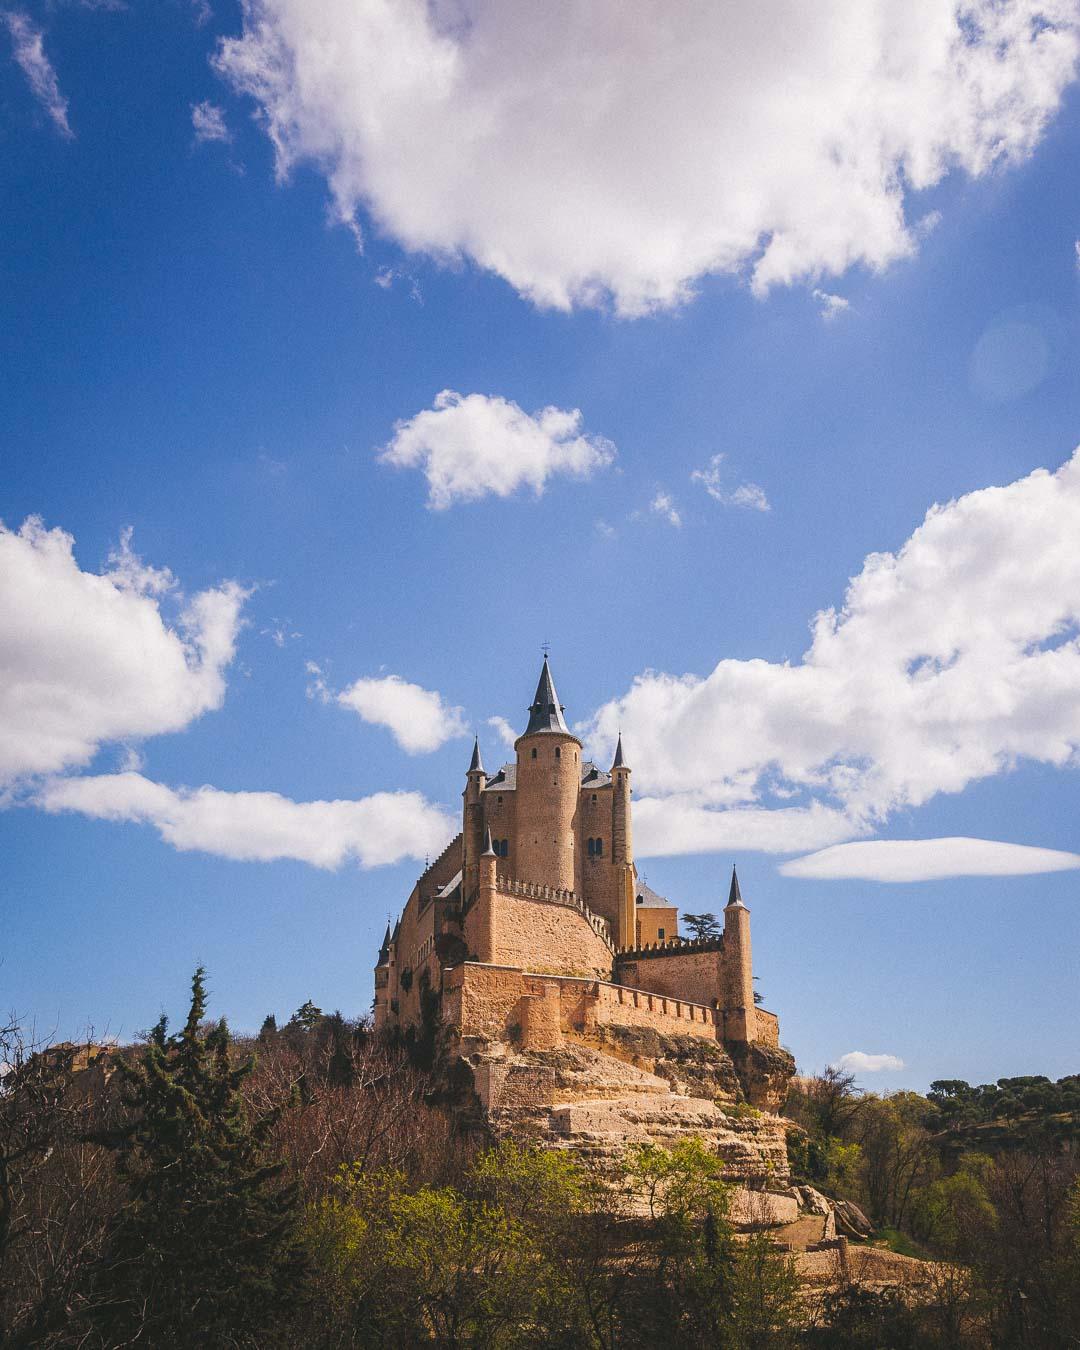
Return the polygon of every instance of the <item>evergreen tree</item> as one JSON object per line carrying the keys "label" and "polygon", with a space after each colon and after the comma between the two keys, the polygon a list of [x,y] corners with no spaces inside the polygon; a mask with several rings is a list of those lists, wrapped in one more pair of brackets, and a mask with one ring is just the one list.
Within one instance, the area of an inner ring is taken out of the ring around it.
{"label": "evergreen tree", "polygon": [[266,1044],[272,1041],[278,1035],[278,1031],[275,1014],[270,1013],[265,1017],[258,1034],[258,1039],[261,1043]]}
{"label": "evergreen tree", "polygon": [[296,1230],[298,1212],[295,1192],[279,1183],[280,1167],[266,1162],[261,1154],[274,1117],[251,1122],[238,1089],[253,1063],[230,1065],[228,1032],[223,1022],[201,1035],[205,1006],[204,971],[194,973],[190,1011],[181,1033],[168,1036],[165,1016],[156,1025],[138,1062],[118,1061],[131,1122],[112,1142],[120,1154],[120,1172],[130,1184],[130,1197],[111,1234],[95,1293],[101,1332],[107,1345],[137,1342],[157,1347],[261,1344],[261,1334],[300,1297],[303,1270]]}
{"label": "evergreen tree", "polygon": [[309,998],[292,1016],[288,1024],[288,1029],[310,1032],[316,1029],[324,1019],[325,1014]]}
{"label": "evergreen tree", "polygon": [[715,913],[708,912],[700,914],[685,914],[682,921],[683,926],[694,940],[712,940],[720,937],[722,932],[720,923]]}

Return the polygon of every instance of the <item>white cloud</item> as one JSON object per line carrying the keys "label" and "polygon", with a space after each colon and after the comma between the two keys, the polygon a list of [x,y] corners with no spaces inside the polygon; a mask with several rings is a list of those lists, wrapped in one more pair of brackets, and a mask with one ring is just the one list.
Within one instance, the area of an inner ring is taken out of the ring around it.
{"label": "white cloud", "polygon": [[[245,591],[232,581],[182,600],[171,573],[145,565],[131,551],[128,531],[102,575],[81,571],[73,555],[73,537],[59,529],[47,529],[38,518],[29,518],[17,533],[0,524],[0,677],[0,784],[87,764],[102,743],[127,742],[182,729],[203,713],[221,707],[225,693],[225,670],[232,661]],[[175,608],[175,622],[166,619],[165,604]]]}
{"label": "white cloud", "polygon": [[813,298],[819,302],[821,317],[827,321],[833,320],[849,309],[850,303],[847,299],[839,295],[828,292],[816,287],[812,293]]}
{"label": "white cloud", "polygon": [[233,860],[270,862],[288,858],[331,870],[352,859],[365,868],[395,863],[406,857],[420,858],[441,851],[455,826],[445,813],[416,792],[382,792],[357,800],[297,802],[273,792],[228,792],[209,787],[173,789],[132,772],[50,780],[39,792],[35,803],[50,812],[74,812],[96,819],[153,824],[165,841],[180,851],[198,851]]}
{"label": "white cloud", "polygon": [[232,137],[225,120],[224,110],[219,106],[209,101],[205,100],[191,105],[191,116],[196,144],[219,142],[229,143]]}
{"label": "white cloud", "polygon": [[662,490],[657,492],[650,504],[650,509],[653,513],[658,515],[674,528],[681,528],[682,520],[671,495]]}
{"label": "white cloud", "polygon": [[[871,554],[849,584],[842,610],[824,609],[813,620],[811,644],[799,663],[722,659],[707,677],[646,671],[623,696],[601,707],[585,731],[598,758],[610,752],[620,727],[642,796],[637,813],[653,816],[642,852],[729,848],[725,809],[769,811],[778,801],[775,851],[817,849],[875,832],[875,824],[900,807],[918,807],[939,793],[958,793],[970,783],[1005,772],[1023,759],[1064,768],[1077,766],[1080,737],[1080,450],[1055,473],[1040,470],[1007,486],[979,490],[931,510],[899,552]],[[816,815],[798,814],[809,804],[824,809]],[[787,847],[782,843],[785,821],[793,828]]]}
{"label": "white cloud", "polygon": [[56,72],[45,52],[42,32],[24,12],[0,10],[0,18],[5,22],[11,38],[14,59],[22,71],[35,97],[47,113],[56,128],[65,138],[72,139],[74,135],[68,120],[68,101],[61,93]]}
{"label": "white cloud", "polygon": [[504,746],[512,749],[519,734],[506,718],[497,715],[487,718],[487,725],[492,727],[497,733]]}
{"label": "white cloud", "polygon": [[325,175],[338,219],[350,223],[361,208],[387,237],[442,261],[470,257],[541,305],[613,303],[625,315],[680,302],[705,273],[750,271],[755,289],[842,274],[856,263],[879,269],[914,252],[919,231],[906,220],[907,197],[958,170],[976,177],[1030,154],[1075,73],[1079,37],[1073,0],[877,0],[836,0],[827,6],[784,0],[690,6],[641,0],[630,23],[617,0],[431,4],[410,0],[242,0],[243,33],[221,41],[215,64],[234,89],[255,99],[283,179],[299,163],[313,163]]}
{"label": "white cloud", "polygon": [[422,468],[429,487],[428,506],[439,511],[455,502],[473,500],[492,494],[505,498],[524,485],[540,496],[550,475],[565,474],[584,479],[613,461],[616,448],[603,437],[581,434],[581,411],[547,407],[533,415],[526,414],[517,404],[500,397],[472,394],[465,396],[446,389],[437,396],[432,407],[396,424],[393,439],[378,453],[381,461],[399,467]]}
{"label": "white cloud", "polygon": [[723,453],[713,455],[704,469],[694,470],[690,476],[692,481],[700,483],[711,497],[722,505],[740,507],[766,512],[771,509],[765,491],[757,483],[747,482],[730,488],[725,486],[723,464],[725,457]]}
{"label": "white cloud", "polygon": [[894,1072],[903,1070],[906,1066],[902,1058],[889,1054],[871,1054],[860,1051],[852,1051],[839,1057],[834,1067],[856,1073]]}
{"label": "white cloud", "polygon": [[884,882],[912,882],[964,876],[1011,876],[1036,874],[1080,868],[1080,855],[1062,851],[973,838],[952,837],[917,840],[871,840],[840,844],[784,863],[779,870],[787,876],[812,879],[857,879]]}
{"label": "white cloud", "polygon": [[366,722],[388,728],[400,746],[410,755],[434,751],[450,740],[467,735],[469,731],[461,708],[447,705],[439,693],[405,681],[400,676],[392,675],[359,679],[332,697],[336,703],[355,712]]}

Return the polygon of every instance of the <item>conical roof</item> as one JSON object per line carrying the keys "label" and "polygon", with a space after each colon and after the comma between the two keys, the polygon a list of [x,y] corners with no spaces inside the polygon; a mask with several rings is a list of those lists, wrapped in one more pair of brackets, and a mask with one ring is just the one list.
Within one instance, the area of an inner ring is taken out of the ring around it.
{"label": "conical roof", "polygon": [[495,852],[490,828],[487,828],[485,835],[484,848],[481,856],[496,856]]}
{"label": "conical roof", "polygon": [[478,737],[474,737],[474,745],[471,760],[468,771],[470,773],[476,772],[485,773],[480,753],[478,741]]}
{"label": "conical roof", "polygon": [[389,921],[388,921],[383,941],[379,952],[378,963],[380,965],[387,964],[389,959],[389,948],[391,941],[391,930]]}
{"label": "conical roof", "polygon": [[612,770],[630,767],[625,763],[621,734],[620,731],[614,758],[612,765]]}
{"label": "conical roof", "polygon": [[732,876],[727,907],[736,907],[741,906],[745,907],[742,898],[736,869],[733,864]]}
{"label": "conical roof", "polygon": [[545,655],[541,672],[533,702],[529,709],[530,717],[524,735],[529,735],[544,732],[555,732],[571,735],[563,716],[563,708],[558,699],[551,673],[548,659]]}

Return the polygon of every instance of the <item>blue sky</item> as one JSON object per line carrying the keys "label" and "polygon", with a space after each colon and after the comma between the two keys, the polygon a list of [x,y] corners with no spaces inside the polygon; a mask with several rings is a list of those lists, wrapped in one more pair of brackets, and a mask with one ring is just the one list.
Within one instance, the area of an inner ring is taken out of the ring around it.
{"label": "blue sky", "polygon": [[879,3],[875,27],[841,4],[814,18],[779,0],[768,24],[738,8],[646,7],[629,37],[609,6],[565,4],[545,22],[525,6],[373,7],[324,0],[162,5],[23,4],[0,12],[0,659],[7,693],[0,696],[0,1000],[47,1031],[132,1033],[180,1004],[193,965],[207,965],[216,1009],[242,1028],[311,999],[354,1015],[371,1003],[371,961],[385,922],[452,827],[474,727],[490,765],[508,753],[493,717],[519,728],[546,641],[567,713],[599,756],[622,726],[638,796],[639,869],[685,909],[719,908],[737,859],[763,988],[801,1065],[812,1070],[853,1051],[897,1057],[905,1068],[864,1075],[876,1087],[1076,1070],[1080,680],[1080,428],[1077,16],[1071,4],[974,5],[962,30],[946,6]]}

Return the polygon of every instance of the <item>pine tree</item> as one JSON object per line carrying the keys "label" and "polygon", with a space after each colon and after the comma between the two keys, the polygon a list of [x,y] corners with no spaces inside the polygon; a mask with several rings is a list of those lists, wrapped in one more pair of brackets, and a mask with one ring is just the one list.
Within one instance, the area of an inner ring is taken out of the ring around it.
{"label": "pine tree", "polygon": [[684,928],[688,930],[693,940],[713,940],[721,937],[722,929],[716,914],[711,912],[699,914],[684,914],[682,922]]}
{"label": "pine tree", "polygon": [[307,1032],[315,1030],[324,1019],[325,1014],[309,999],[293,1014],[288,1025],[291,1029],[297,1029]]}
{"label": "pine tree", "polygon": [[272,1042],[278,1033],[275,1014],[271,1013],[265,1017],[258,1034],[258,1039],[260,1043],[265,1044]]}
{"label": "pine tree", "polygon": [[253,1062],[230,1065],[228,1033],[223,1021],[204,1035],[199,1032],[206,1005],[203,969],[194,973],[190,1012],[181,1033],[168,1036],[165,1016],[156,1025],[138,1062],[118,1064],[132,1121],[114,1142],[120,1153],[120,1171],[130,1184],[130,1198],[112,1232],[96,1293],[100,1329],[107,1344],[137,1342],[160,1347],[258,1344],[262,1332],[301,1295],[304,1274],[296,1230],[298,1212],[295,1192],[279,1182],[280,1166],[266,1162],[262,1155],[274,1117],[250,1121],[239,1089]]}

